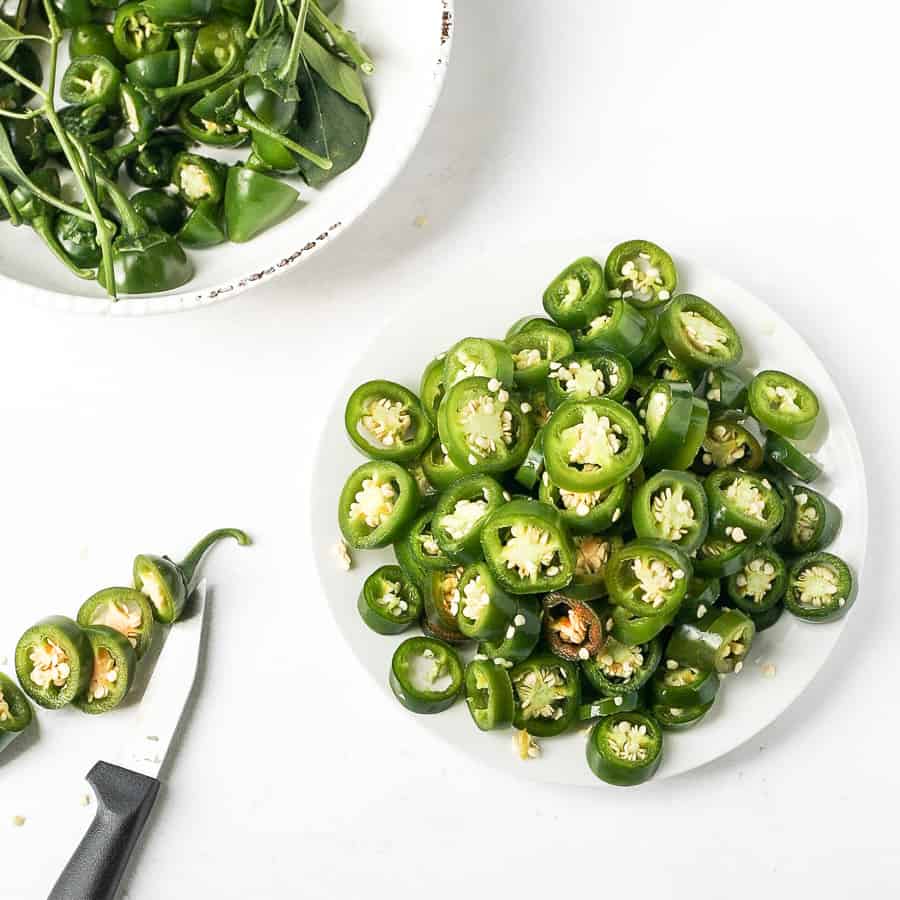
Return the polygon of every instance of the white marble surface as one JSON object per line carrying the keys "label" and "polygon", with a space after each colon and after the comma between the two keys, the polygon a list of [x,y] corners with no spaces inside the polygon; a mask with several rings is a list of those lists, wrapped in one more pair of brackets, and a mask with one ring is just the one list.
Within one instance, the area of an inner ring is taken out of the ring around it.
{"label": "white marble surface", "polygon": [[[194,897],[234,898],[404,896],[532,896],[556,888],[673,898],[893,895],[900,870],[895,810],[898,792],[896,547],[897,537],[897,345],[895,50],[899,14],[885,3],[830,4],[711,2],[459,2],[455,54],[442,102],[421,146],[391,191],[355,227],[298,271],[239,299],[186,316],[132,321],[60,316],[4,297],[0,312],[0,389],[4,581],[0,604],[0,658],[10,656],[19,631],[42,614],[72,610],[95,588],[126,578],[134,551],[180,551],[205,528],[234,523],[253,531],[255,548],[221,547],[208,566],[215,589],[210,645],[198,699],[125,890],[130,900]],[[429,301],[429,286],[444,270],[486,258],[501,242],[594,230],[600,235],[645,235],[746,285],[805,333],[844,393],[866,456],[871,505],[867,584],[840,644],[812,687],[772,728],[721,760],[693,773],[633,791],[580,791],[520,781],[513,753],[506,776],[458,754],[415,725],[372,686],[340,641],[320,596],[309,553],[307,498],[316,439],[354,349],[392,312]],[[88,766],[116,749],[132,715],[126,712],[95,721],[66,712],[41,715],[38,740],[27,739],[0,764],[0,898],[43,898],[94,810],[80,805]]]}

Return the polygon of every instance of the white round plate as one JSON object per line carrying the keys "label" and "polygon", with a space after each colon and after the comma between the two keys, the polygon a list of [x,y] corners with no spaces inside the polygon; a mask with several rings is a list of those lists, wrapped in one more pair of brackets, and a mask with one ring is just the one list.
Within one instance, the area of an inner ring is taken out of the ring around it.
{"label": "white round plate", "polygon": [[[453,30],[453,0],[392,0],[388,16],[381,0],[344,0],[336,12],[337,20],[358,34],[375,62],[376,71],[365,83],[374,116],[365,150],[358,163],[319,192],[308,187],[298,179],[291,180],[307,205],[283,222],[248,243],[224,245],[201,251],[189,251],[196,270],[194,278],[180,290],[164,294],[128,296],[113,304],[96,283],[80,281],[54,259],[29,228],[4,225],[0,253],[0,287],[6,295],[19,296],[50,307],[72,311],[132,316],[187,310],[226,299],[292,268],[342,232],[375,201],[400,171],[422,135],[438,99],[449,61]],[[211,147],[197,151],[216,156]],[[233,158],[247,156],[245,148]],[[60,71],[68,59],[63,53]]]}
{"label": "white round plate", "polygon": [[[322,436],[312,491],[314,552],[328,605],[345,639],[381,690],[388,691],[388,670],[393,649],[409,634],[386,638],[369,630],[358,617],[355,602],[365,577],[378,566],[395,560],[391,550],[355,552],[352,571],[343,573],[336,565],[332,548],[339,534],[336,523],[337,497],[349,472],[364,461],[345,435],[343,421],[344,402],[354,386],[377,377],[397,381],[417,391],[421,372],[432,357],[466,335],[502,337],[509,324],[526,314],[541,314],[541,290],[569,261],[586,253],[601,256],[611,246],[544,242],[495,250],[488,261],[473,269],[445,270],[429,283],[427,300],[401,313],[352,367]],[[814,486],[841,506],[845,522],[832,551],[845,558],[859,579],[863,568],[868,517],[865,474],[856,435],[838,390],[804,339],[767,305],[731,281],[678,258],[680,288],[710,300],[725,312],[743,337],[747,367],[785,369],[808,383],[819,395],[823,412],[814,434],[803,446],[813,450],[826,473]],[[675,775],[705,764],[742,744],[770,723],[804,690],[824,663],[844,628],[843,621],[820,625],[806,624],[785,613],[776,625],[757,636],[742,674],[726,677],[713,710],[702,723],[687,731],[666,734],[664,758],[656,779]],[[442,735],[449,743],[486,761],[538,781],[595,786],[601,783],[586,766],[584,730],[542,741],[543,755],[538,763],[511,767],[512,751],[510,731],[482,733],[474,725],[462,700],[444,714],[418,717],[425,726]],[[775,664],[776,677],[764,677],[761,666]]]}

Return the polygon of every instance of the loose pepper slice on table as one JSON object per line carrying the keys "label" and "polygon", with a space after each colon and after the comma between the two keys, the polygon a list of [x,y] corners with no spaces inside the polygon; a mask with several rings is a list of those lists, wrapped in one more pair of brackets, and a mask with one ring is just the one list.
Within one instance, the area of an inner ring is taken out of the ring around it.
{"label": "loose pepper slice on table", "polygon": [[387,546],[398,538],[415,515],[419,505],[419,492],[413,477],[398,464],[388,461],[373,461],[361,465],[349,476],[340,496],[338,508],[338,523],[343,535],[350,545],[357,549],[369,549]]}
{"label": "loose pepper slice on table", "polygon": [[154,628],[154,616],[153,607],[147,595],[137,589],[121,587],[113,587],[100,590],[87,599],[80,608],[77,615],[78,624],[86,629],[98,626],[104,626],[114,629],[125,637],[134,649],[138,660],[146,653],[152,643]]}
{"label": "loose pepper slice on table", "polygon": [[778,470],[807,483],[812,482],[822,474],[822,468],[809,456],[798,449],[785,438],[773,432],[768,432],[766,436],[765,451],[765,460]]}
{"label": "loose pepper slice on table", "polygon": [[[457,626],[460,632],[469,638],[481,641],[494,641],[513,636],[515,629],[512,623],[518,605],[516,599],[505,592],[496,581],[486,563],[476,562],[467,567],[458,580],[459,599],[458,603]],[[513,631],[508,633],[512,625]]]}
{"label": "loose pepper slice on table", "polygon": [[723,468],[738,465],[745,469],[757,469],[762,465],[763,459],[762,447],[750,431],[738,423],[719,418],[710,421],[702,441],[701,451],[697,461],[701,471],[707,472],[712,468]]}
{"label": "loose pepper slice on table", "polygon": [[606,303],[604,275],[602,267],[597,261],[589,257],[582,257],[569,265],[552,281],[543,294],[543,306],[548,315],[563,328],[570,331],[584,327],[601,313]]}
{"label": "loose pepper slice on table", "polygon": [[782,601],[787,585],[787,572],[785,563],[781,556],[769,547],[759,547],[752,554],[741,570],[727,578],[726,589],[731,603],[741,611],[753,617],[769,610]]}
{"label": "loose pepper slice on table", "polygon": [[842,512],[833,502],[823,495],[806,487],[795,485],[791,488],[793,499],[793,523],[786,540],[782,545],[787,552],[794,554],[805,554],[822,550],[834,540],[842,524]]}
{"label": "loose pepper slice on table", "polygon": [[710,533],[713,537],[726,538],[736,543],[760,541],[770,535],[780,524],[784,515],[784,505],[778,492],[765,476],[753,472],[728,469],[719,469],[707,476],[704,485],[709,505]]}
{"label": "loose pepper slice on table", "polygon": [[439,546],[451,560],[466,563],[476,562],[481,556],[480,534],[487,516],[506,502],[503,489],[497,481],[486,475],[469,475],[457,481],[441,495],[435,508],[432,523],[434,536]]}
{"label": "loose pepper slice on table", "polygon": [[676,613],[686,595],[692,572],[691,560],[685,553],[673,544],[658,540],[640,539],[626,544],[614,552],[607,566],[606,581],[611,602],[639,616],[654,615],[671,619]]}
{"label": "loose pepper slice on table", "polygon": [[797,378],[780,371],[765,370],[756,374],[750,384],[748,391],[750,409],[763,427],[784,437],[799,440],[806,438],[813,430],[819,411],[818,398],[811,388]]}
{"label": "loose pepper slice on table", "polygon": [[563,593],[551,593],[544,598],[543,634],[547,646],[554,655],[573,661],[589,659],[601,650],[607,640],[602,620],[598,615],[587,603],[573,599]]}
{"label": "loose pepper slice on table", "polygon": [[589,768],[600,779],[610,784],[620,786],[632,786],[649,780],[657,770],[662,758],[663,734],[654,717],[636,710],[628,712],[619,712],[598,721],[590,731],[587,742],[586,755]]}
{"label": "loose pepper slice on table", "polygon": [[417,621],[422,611],[422,595],[418,586],[405,574],[399,565],[387,565],[380,567],[368,576],[359,595],[357,606],[360,616],[367,626],[377,633],[386,635],[397,634],[407,629]]}
{"label": "loose pepper slice on table", "polygon": [[545,504],[532,499],[515,499],[493,512],[483,525],[481,539],[485,560],[499,584],[512,594],[546,593],[564,588],[573,578],[575,559],[574,547],[558,512]]}
{"label": "loose pepper slice on table", "polygon": [[662,470],[650,478],[636,490],[631,509],[633,527],[638,537],[663,540],[673,543],[689,555],[702,544],[706,537],[709,520],[707,499],[702,482],[695,476],[686,472],[670,470]]}
{"label": "loose pepper slice on table", "polygon": [[81,711],[92,714],[102,714],[119,706],[125,698],[131,685],[137,662],[135,651],[127,638],[111,627],[99,625],[83,629],[91,647],[93,660],[90,679],[87,690],[73,702]]}
{"label": "loose pepper slice on table", "polygon": [[669,301],[674,293],[677,283],[677,271],[671,256],[662,248],[651,242],[643,240],[632,240],[618,244],[610,251],[605,264],[605,277],[608,288],[607,293],[610,297],[620,297],[641,308],[652,309]]}
{"label": "loose pepper slice on table", "polygon": [[0,672],[0,754],[20,734],[29,726],[33,717],[32,708],[26,696],[11,678]]}
{"label": "loose pepper slice on table", "polygon": [[463,686],[463,670],[458,655],[452,647],[442,641],[428,637],[413,637],[406,640],[397,647],[392,658],[389,683],[396,698],[410,711],[419,714],[434,714],[444,711],[454,703]]}
{"label": "loose pepper slice on table", "polygon": [[513,667],[510,674],[515,700],[514,726],[536,737],[551,737],[562,733],[578,720],[580,701],[580,683],[578,670],[575,664],[550,654],[537,654]]}
{"label": "loose pepper slice on table", "polygon": [[669,351],[678,359],[689,366],[697,368],[717,368],[739,362],[743,352],[742,342],[733,325],[719,309],[701,298],[690,294],[682,294],[670,302],[661,313],[659,323],[660,333]]}
{"label": "loose pepper slice on table", "polygon": [[628,359],[614,350],[571,353],[548,365],[547,402],[550,408],[554,409],[567,399],[583,400],[602,396],[622,402],[633,380],[633,368]]}
{"label": "loose pepper slice on table", "polygon": [[89,640],[84,631],[75,621],[63,616],[51,616],[30,627],[21,637],[15,650],[15,668],[21,687],[36,704],[49,709],[59,709],[81,696],[87,687],[91,676],[93,656]]}
{"label": "loose pepper slice on table", "polygon": [[606,350],[616,352],[626,357],[635,365],[640,365],[653,350],[657,342],[656,317],[644,313],[622,300],[610,300],[603,309],[583,327],[573,332],[575,348],[581,351]]}
{"label": "loose pepper slice on table", "polygon": [[622,544],[622,538],[618,535],[577,534],[572,536],[576,555],[573,579],[565,589],[566,596],[576,600],[591,601],[606,596],[607,590],[605,577],[607,565],[614,550]]}
{"label": "loose pepper slice on table", "polygon": [[658,636],[646,643],[633,645],[623,643],[610,636],[605,645],[595,656],[581,662],[582,673],[591,685],[603,695],[611,697],[627,695],[639,691],[651,678],[659,665],[662,654],[662,641]]}
{"label": "loose pepper slice on table", "polygon": [[683,623],[676,626],[670,638],[665,653],[666,660],[671,659],[684,666],[689,666],[702,670],[714,670],[720,673],[739,672],[743,666],[755,634],[755,626],[750,618],[738,610],[713,608],[702,618],[693,623]]}
{"label": "loose pepper slice on table", "polygon": [[833,621],[843,616],[854,602],[856,594],[856,586],[851,570],[841,558],[825,551],[803,555],[791,565],[784,602],[788,611],[799,618],[816,623]]}
{"label": "loose pepper slice on table", "polygon": [[232,166],[228,171],[225,190],[225,214],[226,230],[230,240],[238,243],[247,241],[279,222],[298,207],[299,194],[295,189],[281,181],[243,166]]}
{"label": "loose pepper slice on table", "polygon": [[196,570],[206,552],[221,540],[231,537],[244,546],[251,543],[249,536],[239,529],[225,528],[210,532],[197,543],[180,563],[176,563],[167,556],[141,555],[136,556],[133,566],[134,587],[148,596],[153,606],[154,615],[158,621],[168,624],[177,620],[183,611]]}
{"label": "loose pepper slice on table", "polygon": [[548,472],[544,472],[541,478],[539,490],[539,499],[557,509],[567,527],[573,534],[596,533],[605,531],[620,521],[623,515],[629,508],[631,502],[632,484],[631,478],[625,478],[605,490],[585,491],[570,491],[560,487],[554,483]]}
{"label": "loose pepper slice on table", "polygon": [[543,606],[539,599],[533,596],[518,596],[516,612],[502,639],[498,641],[481,641],[478,646],[478,653],[496,665],[505,668],[511,668],[516,663],[528,658],[534,650],[541,636],[543,615]]}
{"label": "loose pepper slice on table", "polygon": [[484,659],[475,659],[467,665],[465,672],[465,688],[467,705],[470,713],[478,728],[484,731],[506,728],[512,725],[515,708],[512,684],[509,675],[505,669]]}
{"label": "loose pepper slice on table", "polygon": [[352,442],[369,457],[400,462],[411,460],[421,455],[433,437],[433,428],[415,395],[400,384],[384,380],[367,381],[355,389],[348,399],[344,416],[345,427]]}
{"label": "loose pepper slice on table", "polygon": [[562,488],[583,493],[608,489],[631,474],[641,462],[644,450],[644,444],[638,423],[630,411],[619,403],[603,398],[595,398],[584,401],[567,401],[556,409],[544,429],[544,449],[545,465],[551,479]]}

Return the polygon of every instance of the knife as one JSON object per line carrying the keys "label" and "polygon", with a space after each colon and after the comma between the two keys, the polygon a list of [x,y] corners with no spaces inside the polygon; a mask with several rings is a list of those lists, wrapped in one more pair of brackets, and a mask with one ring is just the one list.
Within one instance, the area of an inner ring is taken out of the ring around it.
{"label": "knife", "polygon": [[159,773],[169,751],[194,683],[203,634],[206,609],[206,582],[202,579],[195,588],[184,616],[171,628],[138,711],[136,726],[122,751],[119,765],[99,760],[86,776],[97,799],[97,811],[91,824],[49,895],[48,900],[113,900],[125,870],[155,801],[160,788]]}

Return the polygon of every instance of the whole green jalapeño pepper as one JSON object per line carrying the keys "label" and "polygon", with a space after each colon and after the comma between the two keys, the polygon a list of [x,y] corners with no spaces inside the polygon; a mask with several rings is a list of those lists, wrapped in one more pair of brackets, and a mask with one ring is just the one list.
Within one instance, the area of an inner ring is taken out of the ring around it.
{"label": "whole green jalape\u00f1o pepper", "polygon": [[767,370],[756,374],[749,386],[749,405],[754,415],[763,427],[784,437],[799,440],[806,438],[814,427],[819,411],[819,403],[815,393],[805,383],[783,372]]}
{"label": "whole green jalape\u00f1o pepper", "polygon": [[669,351],[679,360],[689,366],[697,368],[717,368],[739,362],[743,351],[741,340],[733,325],[719,309],[701,298],[690,294],[682,294],[669,303],[660,315],[660,333]]}
{"label": "whole green jalape\u00f1o pepper", "polygon": [[338,523],[344,537],[354,549],[365,549],[383,547],[395,541],[414,517],[419,505],[419,490],[412,476],[398,464],[387,461],[374,461],[363,464],[351,473],[341,493],[338,508]]}
{"label": "whole green jalape\u00f1o pepper", "polygon": [[100,626],[112,628],[126,638],[134,649],[138,660],[146,653],[152,643],[154,628],[154,617],[153,608],[147,595],[133,588],[113,587],[98,591],[83,603],[77,614],[77,622],[85,629]]}
{"label": "whole green jalape\u00f1o pepper", "polygon": [[[0,672],[0,754],[20,734],[29,726],[33,717],[32,708],[26,696],[11,678]],[[510,709],[510,723],[512,718],[512,713]]]}
{"label": "whole green jalape\u00f1o pepper", "polygon": [[35,703],[47,709],[59,709],[81,696],[87,688],[91,678],[93,655],[88,637],[77,623],[64,616],[51,616],[31,627],[21,637],[15,650],[15,669],[22,688]]}
{"label": "whole green jalape\u00f1o pepper", "polygon": [[580,683],[578,670],[575,664],[550,654],[537,654],[511,668],[510,677],[514,691],[515,705],[514,726],[538,737],[551,737],[562,733],[578,720],[580,701]]}
{"label": "whole green jalape\u00f1o pepper", "polygon": [[463,670],[458,655],[452,647],[442,641],[427,637],[411,637],[398,646],[392,657],[389,684],[395,696],[403,706],[412,712],[420,714],[434,714],[444,711],[454,703],[463,687]]}
{"label": "whole green jalape\u00f1o pepper", "polygon": [[512,685],[509,675],[504,668],[482,659],[475,659],[467,665],[465,672],[465,688],[467,704],[471,715],[478,728],[484,731],[507,728],[513,723],[515,704]]}
{"label": "whole green jalape\u00f1o pepper", "polygon": [[588,736],[586,751],[587,762],[592,772],[600,779],[610,784],[620,786],[633,786],[649,780],[659,767],[662,758],[663,735],[658,723],[652,716],[636,710],[628,712],[619,712],[598,721],[591,730]]}
{"label": "whole green jalape\u00f1o pepper", "polygon": [[564,588],[571,580],[574,573],[575,558],[574,547],[558,511],[539,501],[527,499],[515,499],[494,511],[483,525],[481,541],[485,559],[498,583],[510,593],[517,594],[545,593]]}
{"label": "whole green jalape\u00f1o pepper", "polygon": [[709,522],[707,498],[702,484],[697,477],[689,473],[671,470],[662,470],[650,478],[636,490],[632,507],[632,523],[638,537],[668,541],[676,545],[689,555],[702,544],[706,536]]}
{"label": "whole green jalape\u00f1o pepper", "polygon": [[222,539],[233,538],[241,545],[249,545],[251,541],[247,534],[238,529],[226,528],[212,531],[199,541],[179,564],[165,556],[139,555],[135,558],[133,566],[134,587],[150,599],[156,619],[165,624],[170,624],[179,618],[184,608],[197,569],[203,557],[212,546]]}
{"label": "whole green jalape\u00f1o pepper", "polygon": [[433,517],[433,534],[439,546],[451,560],[464,563],[476,562],[481,556],[480,536],[483,526],[489,514],[506,503],[503,487],[488,475],[472,475],[461,478],[443,493],[438,500]]}
{"label": "whole green jalape\u00f1o pepper", "polygon": [[401,385],[388,381],[376,380],[366,382],[355,389],[348,399],[344,416],[345,428],[353,444],[367,456],[399,462],[409,461],[421,455],[433,437],[433,428],[415,395]]}
{"label": "whole green jalape\u00f1o pepper", "polygon": [[357,608],[360,616],[367,626],[377,633],[387,635],[401,633],[417,621],[422,611],[422,595],[420,589],[403,571],[400,566],[388,565],[379,568],[366,579],[358,599]]}
{"label": "whole green jalape\u00f1o pepper", "polygon": [[125,698],[130,688],[137,664],[135,651],[126,637],[108,626],[99,625],[83,629],[92,649],[93,662],[90,680],[86,690],[74,703],[81,711],[91,714],[102,714],[119,706]]}
{"label": "whole green jalape\u00f1o pepper", "polygon": [[655,615],[670,619],[676,614],[685,596],[692,573],[691,561],[685,553],[673,544],[658,540],[640,539],[616,549],[607,565],[606,580],[611,602],[639,616]]}
{"label": "whole green jalape\u00f1o pepper", "polygon": [[671,256],[656,244],[643,240],[630,240],[614,247],[606,259],[605,274],[609,297],[620,297],[641,308],[652,309],[669,301],[674,293],[677,283],[677,271]]}
{"label": "whole green jalape\u00f1o pepper", "polygon": [[592,320],[600,314],[606,303],[604,275],[602,267],[597,261],[589,257],[582,257],[569,265],[554,279],[544,292],[543,299],[543,306],[548,315],[563,328],[570,331],[585,327]]}
{"label": "whole green jalape\u00f1o pepper", "polygon": [[856,587],[850,567],[840,558],[827,552],[816,552],[801,557],[793,563],[789,572],[785,606],[793,615],[810,622],[818,623],[836,620],[845,614],[855,599]]}

